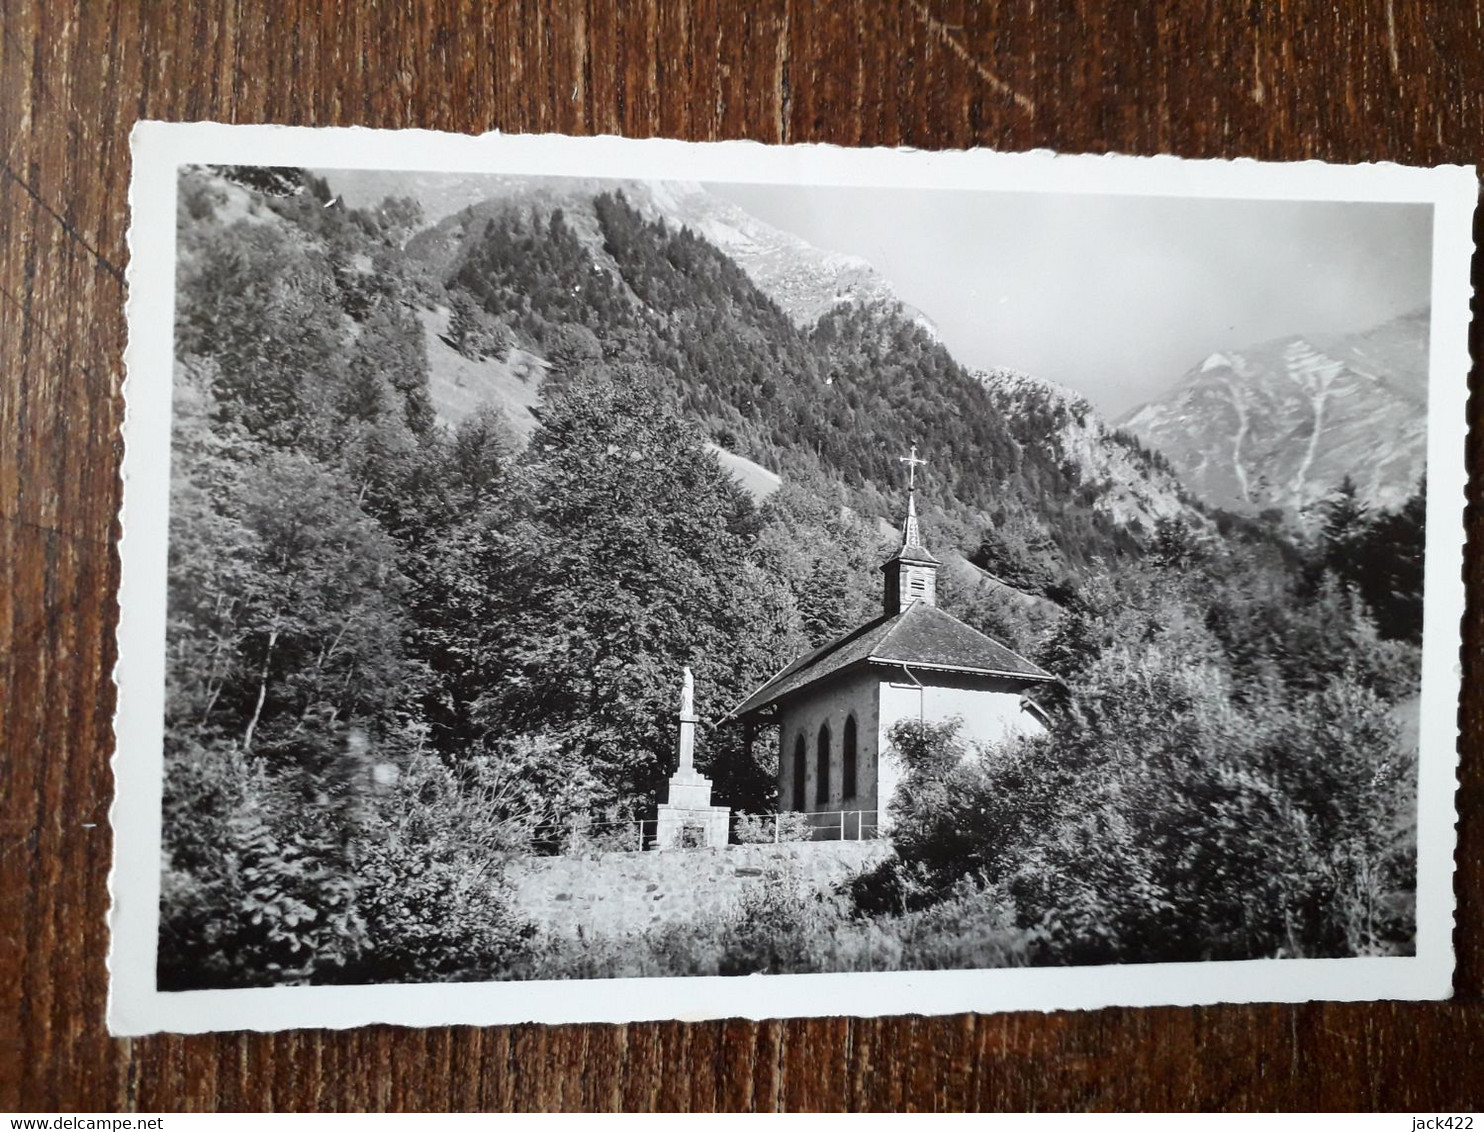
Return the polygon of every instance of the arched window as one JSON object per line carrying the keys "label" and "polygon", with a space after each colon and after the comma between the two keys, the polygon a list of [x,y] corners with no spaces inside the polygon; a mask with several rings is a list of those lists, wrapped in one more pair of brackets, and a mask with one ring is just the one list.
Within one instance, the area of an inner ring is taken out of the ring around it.
{"label": "arched window", "polygon": [[796,740],[793,757],[793,795],[794,809],[801,811],[805,809],[807,801],[806,794],[806,763],[807,757],[806,740],[801,733]]}
{"label": "arched window", "polygon": [[821,724],[818,737],[816,784],[816,804],[823,804],[829,802],[830,788],[830,750],[831,738],[828,724]]}
{"label": "arched window", "polygon": [[857,770],[857,726],[853,713],[847,719],[844,727],[842,749],[842,795],[846,798],[853,798],[858,793]]}

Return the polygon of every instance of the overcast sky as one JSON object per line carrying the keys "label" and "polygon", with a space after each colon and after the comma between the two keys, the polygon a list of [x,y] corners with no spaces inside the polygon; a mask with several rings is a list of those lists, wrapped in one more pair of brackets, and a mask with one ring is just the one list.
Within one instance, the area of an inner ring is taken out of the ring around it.
{"label": "overcast sky", "polygon": [[1250,201],[742,185],[706,186],[764,221],[797,234],[816,246],[863,257],[888,279],[903,300],[929,314],[957,359],[972,367],[1011,366],[1059,382],[1088,396],[1103,412],[1114,416],[1160,393],[1210,353],[1292,334],[1327,334],[1358,330],[1428,305],[1430,289],[1431,207],[1415,205]]}

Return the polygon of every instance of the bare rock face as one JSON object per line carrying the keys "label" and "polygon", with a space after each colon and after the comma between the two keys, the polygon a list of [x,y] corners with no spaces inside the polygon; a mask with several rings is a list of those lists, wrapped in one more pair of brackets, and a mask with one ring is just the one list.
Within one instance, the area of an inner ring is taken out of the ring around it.
{"label": "bare rock face", "polygon": [[975,373],[1001,412],[1035,426],[1036,442],[1052,451],[1061,465],[1073,470],[1079,485],[1091,500],[1092,507],[1117,524],[1153,531],[1160,520],[1175,519],[1197,527],[1206,525],[1176,472],[1143,449],[1131,433],[1117,429],[1104,420],[1085,397],[1053,382],[1012,369],[998,368]]}
{"label": "bare rock face", "polygon": [[1298,518],[1350,476],[1367,504],[1393,509],[1415,491],[1425,470],[1426,400],[1429,312],[1425,310],[1391,320],[1362,333],[1336,337],[1294,337],[1212,354],[1178,381],[1169,393],[1126,414],[1118,423],[1167,457],[1196,496],[1211,504],[1248,513],[1277,507]]}
{"label": "bare rock face", "polygon": [[780,230],[706,191],[700,184],[663,182],[634,187],[631,202],[642,212],[664,217],[670,224],[687,226],[735,261],[758,288],[770,297],[799,325],[811,325],[836,303],[891,304],[897,301],[890,284],[864,259],[823,250],[792,234]]}

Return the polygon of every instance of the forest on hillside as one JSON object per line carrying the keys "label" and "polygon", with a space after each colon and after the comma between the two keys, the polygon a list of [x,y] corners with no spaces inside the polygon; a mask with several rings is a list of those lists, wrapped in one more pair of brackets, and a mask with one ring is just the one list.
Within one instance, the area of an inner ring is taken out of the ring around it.
{"label": "forest on hillside", "polygon": [[463,251],[446,281],[458,301],[467,296],[515,337],[563,366],[582,361],[639,361],[651,367],[684,414],[698,422],[712,441],[792,479],[825,476],[842,486],[848,504],[862,516],[896,521],[904,504],[896,457],[924,437],[948,457],[935,472],[931,504],[955,541],[971,541],[989,517],[1040,531],[1042,545],[1026,549],[1059,582],[1095,558],[1137,553],[1138,536],[1114,523],[1094,505],[1099,485],[1087,484],[1045,444],[1046,418],[1002,412],[988,393],[923,326],[889,305],[840,304],[825,313],[812,327],[801,329],[726,256],[693,232],[642,216],[617,188],[590,201],[602,239],[603,263],[586,248],[560,206],[525,200],[470,217]]}
{"label": "forest on hillside", "polygon": [[[1395,514],[1370,514],[1342,490],[1313,542],[1295,546],[1261,523],[1222,516],[1137,530],[1115,525],[1036,441],[1034,418],[1006,416],[931,336],[888,310],[843,306],[801,331],[704,239],[641,216],[616,192],[593,201],[611,268],[598,263],[555,208],[498,211],[445,276],[407,250],[424,219],[411,198],[353,210],[300,169],[185,169],[180,178],[169,576],[164,853],[159,969],[162,988],[630,973],[682,973],[1369,953],[1410,948],[1415,748],[1395,709],[1417,694],[1422,497]],[[728,919],[597,956],[543,952],[502,879],[505,862],[548,823],[644,817],[671,768],[675,687],[682,664],[696,672],[700,762],[722,803],[752,814],[773,808],[773,765],[749,758],[724,712],[783,664],[879,611],[880,519],[900,511],[897,456],[913,441],[932,449],[930,541],[1025,564],[1054,602],[1015,603],[999,588],[944,574],[941,604],[1054,672],[1067,686],[1053,738],[971,758],[950,730],[894,737],[912,771],[895,859],[827,901],[781,884]],[[449,308],[451,344],[478,359],[521,347],[547,362],[538,429],[524,441],[495,406],[450,425],[434,412],[422,310]],[[720,468],[708,440],[784,472],[785,486],[759,506]]]}

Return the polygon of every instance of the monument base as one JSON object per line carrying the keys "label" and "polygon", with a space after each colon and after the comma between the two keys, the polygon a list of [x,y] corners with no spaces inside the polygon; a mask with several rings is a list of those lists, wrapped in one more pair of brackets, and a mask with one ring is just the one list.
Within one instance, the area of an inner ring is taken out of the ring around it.
{"label": "monument base", "polygon": [[[662,803],[657,806],[657,823],[654,849],[674,849],[692,847],[717,848],[729,843],[729,807],[709,806],[702,808],[680,807]],[[688,843],[686,830],[692,830],[694,839]]]}
{"label": "monument base", "polygon": [[[668,802],[658,804],[655,848],[666,849],[689,847],[721,847],[728,844],[730,808],[710,805],[712,783],[709,779],[690,769],[683,769],[669,780]],[[686,830],[692,830],[692,842],[687,840]]]}

